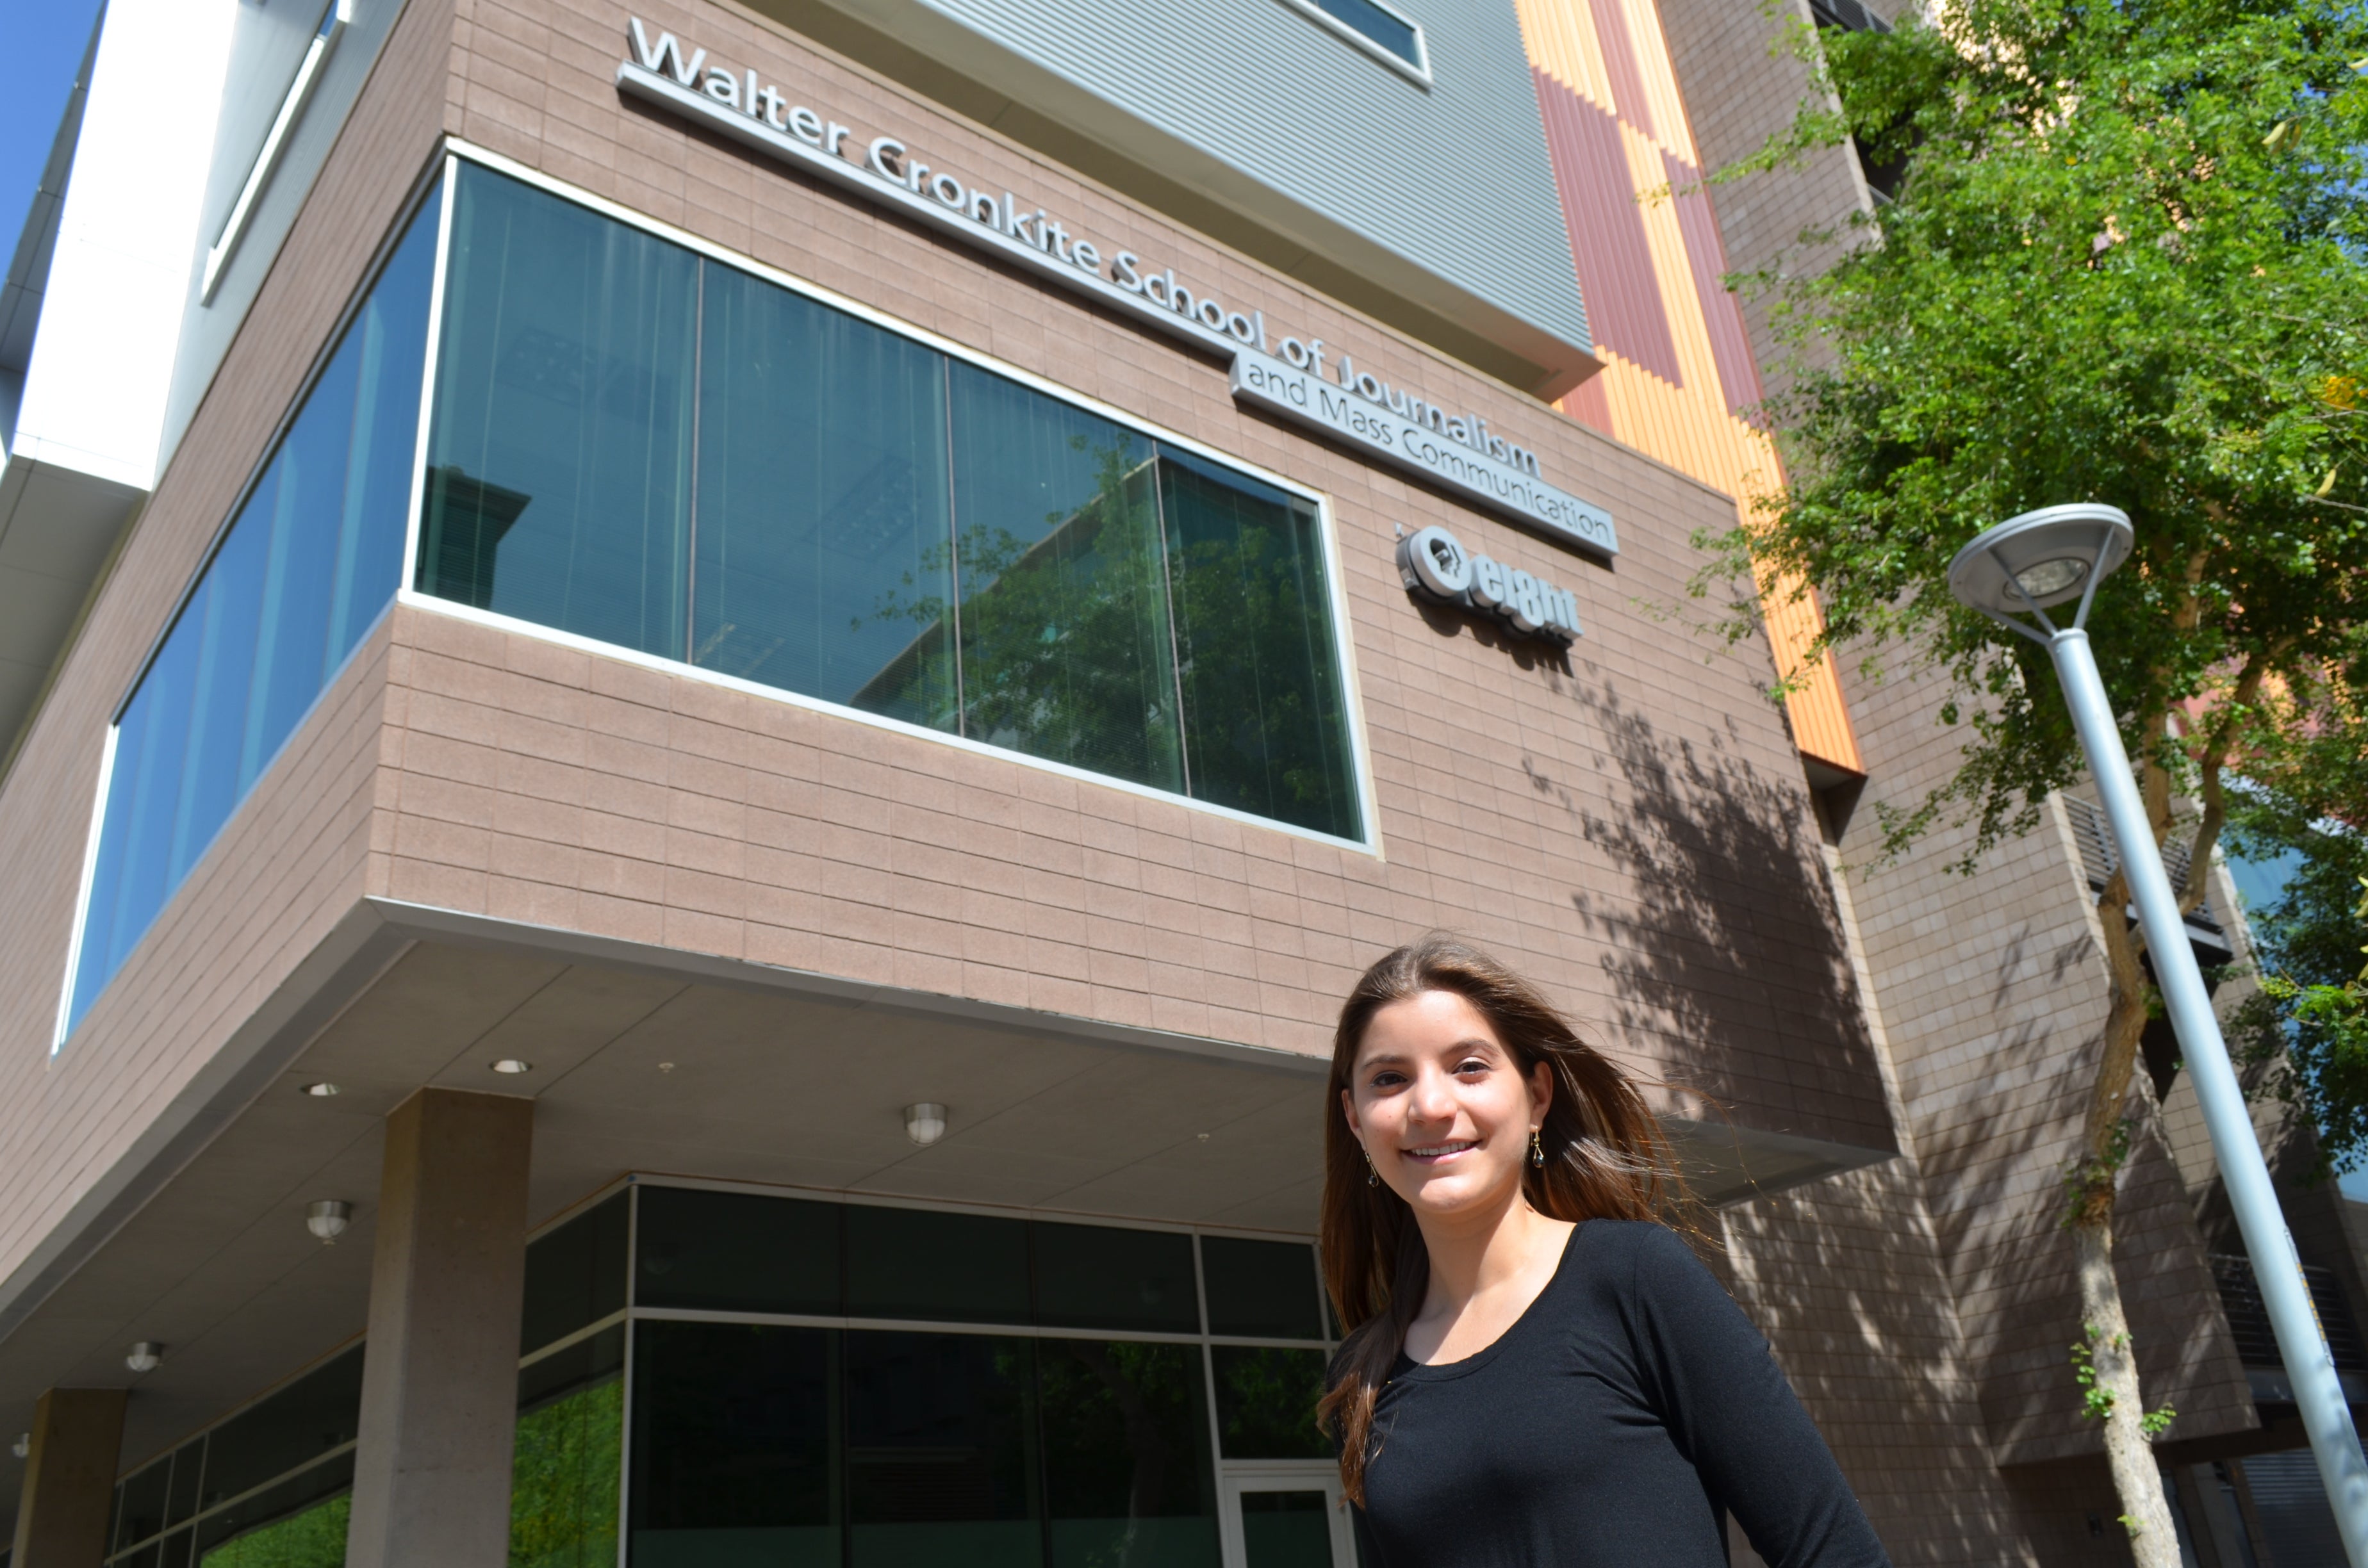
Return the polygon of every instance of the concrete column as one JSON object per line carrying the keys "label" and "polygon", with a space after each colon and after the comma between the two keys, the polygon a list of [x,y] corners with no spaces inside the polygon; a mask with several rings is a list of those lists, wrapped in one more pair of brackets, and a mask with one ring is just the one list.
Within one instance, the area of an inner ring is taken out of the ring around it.
{"label": "concrete column", "polygon": [[51,1389],[41,1395],[37,1404],[14,1537],[11,1568],[99,1568],[107,1552],[127,1392],[121,1389]]}
{"label": "concrete column", "polygon": [[507,1568],[532,1100],[427,1087],[390,1115],[379,1206],[347,1562],[349,1568]]}

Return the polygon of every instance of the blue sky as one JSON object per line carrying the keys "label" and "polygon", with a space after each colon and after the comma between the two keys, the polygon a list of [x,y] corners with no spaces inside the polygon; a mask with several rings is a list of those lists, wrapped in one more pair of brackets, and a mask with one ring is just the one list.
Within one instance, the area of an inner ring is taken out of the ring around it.
{"label": "blue sky", "polygon": [[98,0],[0,0],[0,34],[11,40],[10,91],[0,95],[0,256],[12,254],[99,7]]}

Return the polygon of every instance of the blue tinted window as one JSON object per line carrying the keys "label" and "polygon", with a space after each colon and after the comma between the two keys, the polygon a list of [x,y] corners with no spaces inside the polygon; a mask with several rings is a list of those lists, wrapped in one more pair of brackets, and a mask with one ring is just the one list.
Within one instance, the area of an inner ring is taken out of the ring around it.
{"label": "blue tinted window", "polygon": [[946,634],[952,584],[944,432],[947,361],[942,355],[791,292],[712,265],[703,269],[696,582],[691,661],[705,667],[938,729],[955,728],[953,648]]}
{"label": "blue tinted window", "polygon": [[1317,9],[1417,68],[1426,68],[1417,29],[1404,18],[1369,0],[1312,0]]}
{"label": "blue tinted window", "polygon": [[417,417],[436,224],[432,216],[414,222],[233,523],[120,718],[66,1027],[80,1020],[393,594],[400,570]]}
{"label": "blue tinted window", "polygon": [[1342,838],[1362,834],[1319,514],[1311,503],[803,295],[721,265],[506,176],[468,167],[456,199],[416,583],[423,593]]}
{"label": "blue tinted window", "polygon": [[699,263],[689,252],[504,177],[471,171],[457,191],[418,575],[423,591],[646,653],[684,659]]}

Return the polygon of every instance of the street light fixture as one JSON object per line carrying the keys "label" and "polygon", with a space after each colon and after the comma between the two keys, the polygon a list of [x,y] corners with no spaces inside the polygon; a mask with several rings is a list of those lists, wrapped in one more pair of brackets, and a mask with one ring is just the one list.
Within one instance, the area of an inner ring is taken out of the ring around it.
{"label": "street light fixture", "polygon": [[[2084,626],[2098,583],[2128,558],[2134,535],[2126,515],[2113,506],[2080,503],[2024,513],[1981,534],[1960,551],[1947,571],[1949,588],[1960,601],[2048,649],[2100,793],[2163,997],[2204,1116],[2217,1161],[2352,1568],[2368,1568],[2368,1467],[2218,1024],[2187,937]],[[2069,626],[2058,626],[2045,611],[2078,597]]]}

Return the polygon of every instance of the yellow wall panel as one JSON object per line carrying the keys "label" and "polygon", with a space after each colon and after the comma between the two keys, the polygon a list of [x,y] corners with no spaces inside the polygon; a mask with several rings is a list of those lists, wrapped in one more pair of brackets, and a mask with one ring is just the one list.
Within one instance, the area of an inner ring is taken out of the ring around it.
{"label": "yellow wall panel", "polygon": [[[1780,462],[1767,436],[1730,411],[1713,333],[1673,194],[1669,156],[1680,164],[1678,184],[1696,177],[1697,156],[1654,0],[1515,0],[1532,64],[1616,121],[1620,147],[1674,358],[1676,382],[1640,365],[1619,343],[1596,343],[1606,368],[1596,378],[1616,438],[1737,498],[1739,519],[1750,523],[1752,499],[1781,483]],[[1829,653],[1809,654],[1824,625],[1814,594],[1794,596],[1792,582],[1778,582],[1762,597],[1765,619],[1779,679],[1798,683],[1786,700],[1795,743],[1806,756],[1850,773],[1863,773],[1862,762]],[[1568,150],[1549,144],[1558,161]]]}

